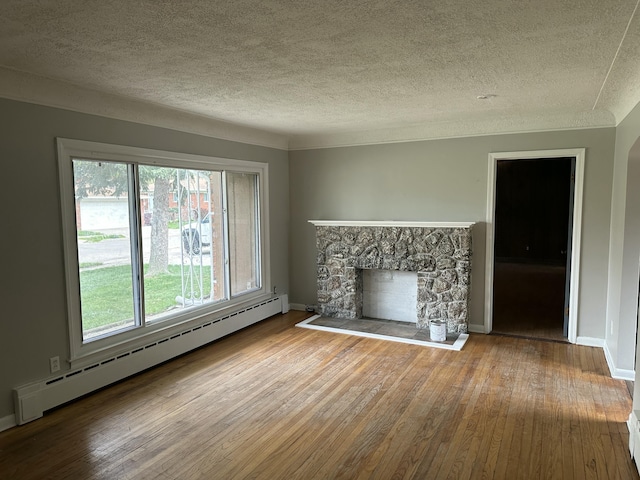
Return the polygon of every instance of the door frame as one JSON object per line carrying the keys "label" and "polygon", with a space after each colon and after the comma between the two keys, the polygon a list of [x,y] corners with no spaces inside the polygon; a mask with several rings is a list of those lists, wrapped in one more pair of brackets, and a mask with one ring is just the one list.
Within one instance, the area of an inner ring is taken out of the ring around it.
{"label": "door frame", "polygon": [[494,225],[497,163],[500,160],[508,160],[575,157],[575,176],[573,206],[572,242],[570,281],[568,331],[568,341],[575,344],[577,340],[578,306],[581,241],[585,154],[585,148],[567,149],[489,153],[487,193],[486,224],[485,282],[485,312],[484,325],[485,333],[492,332],[493,312],[494,247],[495,226]]}

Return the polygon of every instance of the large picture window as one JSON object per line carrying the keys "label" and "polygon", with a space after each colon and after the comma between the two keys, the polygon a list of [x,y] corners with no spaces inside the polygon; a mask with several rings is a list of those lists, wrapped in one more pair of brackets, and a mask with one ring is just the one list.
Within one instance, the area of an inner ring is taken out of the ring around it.
{"label": "large picture window", "polygon": [[159,329],[238,305],[269,293],[264,277],[269,264],[265,260],[266,164],[195,156],[63,139],[58,140],[66,257],[72,360],[116,344],[133,340]]}

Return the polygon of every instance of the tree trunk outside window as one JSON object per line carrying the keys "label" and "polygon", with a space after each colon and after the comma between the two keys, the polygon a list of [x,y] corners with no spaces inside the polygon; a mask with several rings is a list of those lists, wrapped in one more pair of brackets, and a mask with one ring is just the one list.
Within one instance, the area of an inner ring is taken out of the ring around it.
{"label": "tree trunk outside window", "polygon": [[154,203],[151,227],[151,234],[150,257],[149,266],[147,274],[150,276],[168,272],[168,233],[169,211],[170,180],[165,178],[156,177],[154,181]]}

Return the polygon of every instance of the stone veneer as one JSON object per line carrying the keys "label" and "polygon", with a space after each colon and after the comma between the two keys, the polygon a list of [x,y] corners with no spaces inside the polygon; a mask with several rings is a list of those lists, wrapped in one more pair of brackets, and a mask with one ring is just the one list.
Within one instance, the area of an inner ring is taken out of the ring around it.
{"label": "stone veneer", "polygon": [[419,222],[349,222],[311,221],[316,227],[318,290],[318,306],[322,316],[350,319],[362,317],[362,269],[399,270],[417,272],[418,278],[417,305],[417,328],[426,328],[431,320],[446,320],[448,332],[466,333],[468,324],[468,307],[470,283],[471,257],[471,223],[446,224]]}

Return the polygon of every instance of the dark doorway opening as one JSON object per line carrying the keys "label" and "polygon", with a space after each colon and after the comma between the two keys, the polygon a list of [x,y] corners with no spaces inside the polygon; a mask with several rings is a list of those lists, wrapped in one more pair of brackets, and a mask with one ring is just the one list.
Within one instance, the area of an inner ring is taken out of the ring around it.
{"label": "dark doorway opening", "polygon": [[576,160],[572,157],[554,158],[503,160],[497,162],[496,180],[493,309],[492,332],[497,333],[553,340],[566,341],[567,335],[569,284],[568,257],[570,260],[573,201],[573,175]]}

